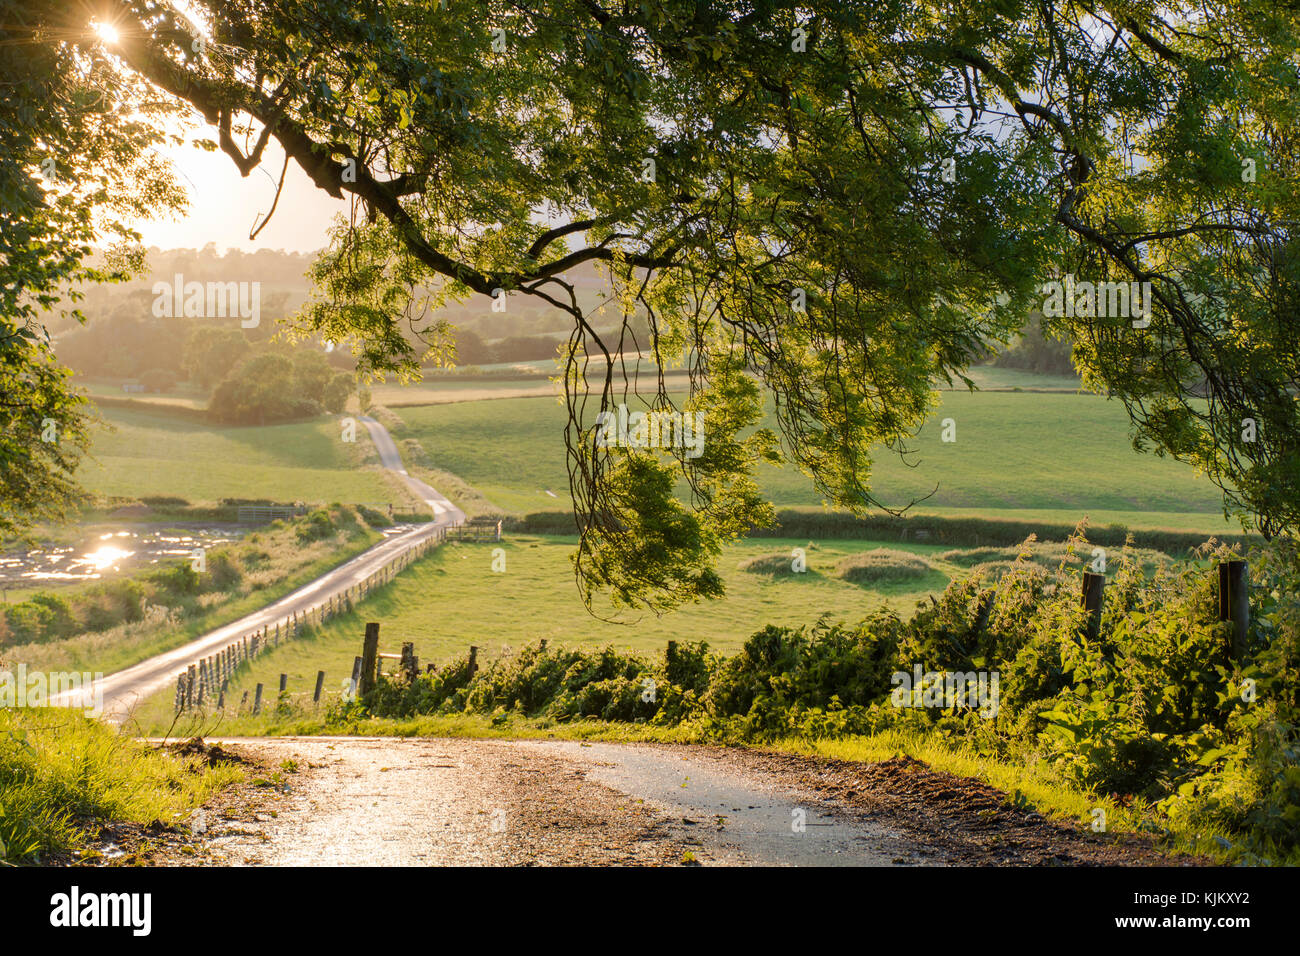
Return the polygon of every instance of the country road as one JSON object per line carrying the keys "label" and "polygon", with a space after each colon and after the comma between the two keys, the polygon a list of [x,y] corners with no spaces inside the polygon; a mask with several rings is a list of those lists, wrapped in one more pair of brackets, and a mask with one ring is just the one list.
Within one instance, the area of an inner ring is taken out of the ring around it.
{"label": "country road", "polygon": [[[364,581],[371,574],[410,549],[437,535],[442,529],[462,522],[465,516],[455,505],[427,484],[408,474],[389,432],[374,419],[364,415],[359,419],[365,424],[384,467],[396,473],[416,497],[430,507],[436,520],[392,535],[361,554],[271,604],[181,646],[107,676],[97,683],[103,695],[103,719],[111,723],[123,723],[138,703],[171,684],[193,661],[222,649],[239,638],[303,612]],[[66,694],[52,698],[55,704],[65,703]]]}
{"label": "country road", "polygon": [[737,748],[565,741],[438,738],[288,737],[233,738],[185,746],[209,760],[246,760],[248,781],[220,794],[149,850],[139,863],[215,866],[716,865],[847,866],[1046,865],[1147,865],[1196,862],[1163,855],[1144,838],[1092,834],[1081,822],[1050,821],[979,781],[939,773],[905,757],[870,765]]}
{"label": "country road", "polygon": [[[180,751],[212,763],[232,760],[245,766],[245,780],[217,794],[182,826],[141,831],[109,826],[101,836],[100,858],[163,865],[243,866],[686,865],[754,866],[1163,865],[1188,861],[1167,857],[1146,839],[1090,833],[1079,821],[1050,820],[975,779],[951,776],[904,757],[873,764],[710,746],[595,743],[550,739],[300,737],[189,741]],[[362,417],[384,467],[396,474],[434,513],[435,521],[397,534],[267,607],[103,680],[104,719],[121,724],[138,702],[170,685],[194,660],[358,584],[396,557],[464,519],[464,514],[430,486],[407,474],[393,439],[378,421]]]}

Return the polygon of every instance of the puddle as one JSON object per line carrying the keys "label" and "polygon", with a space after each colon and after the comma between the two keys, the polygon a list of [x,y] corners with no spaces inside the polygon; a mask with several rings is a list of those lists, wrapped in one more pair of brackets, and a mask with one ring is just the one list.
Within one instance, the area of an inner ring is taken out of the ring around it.
{"label": "puddle", "polygon": [[625,745],[558,741],[531,741],[519,743],[561,752],[587,765],[587,779],[657,807],[666,814],[666,824],[679,837],[708,851],[711,857],[724,864],[819,866],[882,866],[917,863],[913,842],[888,827],[839,812],[811,793],[774,786],[706,759],[690,759],[673,752]]}

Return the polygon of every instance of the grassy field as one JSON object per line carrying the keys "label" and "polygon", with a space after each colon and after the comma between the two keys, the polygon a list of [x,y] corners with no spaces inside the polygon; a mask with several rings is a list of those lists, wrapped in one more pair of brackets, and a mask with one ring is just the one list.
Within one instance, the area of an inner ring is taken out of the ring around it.
{"label": "grassy field", "polygon": [[[907,464],[892,456],[876,461],[871,486],[884,501],[899,507],[934,493],[916,507],[917,512],[1023,517],[1074,523],[1086,513],[1096,522],[1209,531],[1234,530],[1222,520],[1219,492],[1185,464],[1134,452],[1129,442],[1127,417],[1120,405],[1086,393],[943,392],[940,406],[913,444],[915,452]],[[435,466],[460,476],[501,508],[511,511],[553,510],[567,505],[567,478],[562,437],[564,413],[556,398],[538,397],[402,408],[400,437],[417,439]],[[764,467],[760,474],[763,489],[778,506],[814,506],[823,503],[807,479],[793,469]],[[956,442],[941,442],[942,420],[952,418],[956,425]]]}
{"label": "grassy field", "polygon": [[[517,374],[514,378],[487,378],[477,375],[429,372],[422,381],[401,384],[396,382],[378,382],[371,386],[373,402],[392,407],[401,407],[494,399],[554,396],[560,394],[559,384],[550,380],[560,371],[554,363],[536,362],[525,365],[494,366],[484,367],[483,371],[498,375]],[[998,391],[1003,390],[1073,392],[1079,389],[1078,379],[1047,375],[1013,369],[978,367],[968,373],[979,389]],[[686,388],[686,373],[679,369],[670,369],[665,372],[670,388]],[[654,374],[651,363],[642,363],[642,375]],[[965,386],[959,382],[953,389],[965,391]],[[167,396],[168,400],[178,401],[183,399]]]}
{"label": "grassy field", "polygon": [[356,444],[341,442],[339,422],[329,417],[304,423],[259,427],[213,427],[164,413],[108,408],[100,413],[110,428],[98,428],[94,434],[91,454],[77,473],[87,490],[113,496],[175,495],[193,502],[210,502],[225,498],[267,498],[280,501],[367,503],[404,502],[405,494],[382,468],[364,466],[374,452],[364,427],[358,427]]}
{"label": "grassy field", "polygon": [[[936,570],[910,581],[868,587],[850,584],[833,575],[834,565],[846,555],[882,547],[878,542],[832,541],[807,550],[807,573],[777,577],[741,571],[738,566],[748,558],[776,553],[787,555],[810,542],[775,539],[740,543],[726,548],[719,567],[728,588],[725,600],[691,605],[662,617],[629,615],[627,624],[606,623],[586,612],[578,597],[569,559],[576,542],[574,538],[521,536],[504,541],[506,572],[493,573],[491,546],[453,543],[432,552],[351,612],[329,622],[318,633],[264,654],[232,686],[228,701],[261,682],[273,693],[280,673],[288,674],[291,693],[311,692],[318,669],[326,671],[326,690],[334,695],[351,672],[366,621],[381,621],[381,651],[395,653],[409,640],[423,661],[437,663],[465,654],[469,645],[479,646],[482,660],[507,654],[514,648],[544,638],[553,645],[596,647],[611,645],[658,654],[669,640],[706,641],[718,652],[736,651],[754,632],[769,624],[796,626],[814,623],[824,615],[833,620],[856,621],[881,602],[906,616],[925,595],[940,590],[963,568],[933,558],[946,547],[890,544],[889,548],[929,556]],[[170,725],[172,696],[168,690],[149,703],[138,719],[153,733]]]}
{"label": "grassy field", "polygon": [[148,402],[163,406],[182,407],[192,409],[201,409],[207,407],[208,395],[206,391],[188,383],[182,383],[170,392],[164,393],[124,392],[120,383],[76,379],[75,383],[77,387],[82,389],[93,399],[129,399]]}

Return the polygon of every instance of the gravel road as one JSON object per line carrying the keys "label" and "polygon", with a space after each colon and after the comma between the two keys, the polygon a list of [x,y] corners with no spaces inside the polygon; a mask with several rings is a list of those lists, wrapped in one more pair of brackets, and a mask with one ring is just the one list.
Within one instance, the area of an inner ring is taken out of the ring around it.
{"label": "gravel road", "polygon": [[187,830],[165,839],[143,862],[221,865],[315,866],[570,865],[1163,865],[1200,862],[1166,856],[1144,838],[1089,833],[1082,825],[1047,820],[980,782],[939,773],[905,758],[870,765],[740,749],[562,741],[316,737],[312,738],[239,738],[216,741],[218,752],[253,761],[249,782],[227,791],[194,815]]}

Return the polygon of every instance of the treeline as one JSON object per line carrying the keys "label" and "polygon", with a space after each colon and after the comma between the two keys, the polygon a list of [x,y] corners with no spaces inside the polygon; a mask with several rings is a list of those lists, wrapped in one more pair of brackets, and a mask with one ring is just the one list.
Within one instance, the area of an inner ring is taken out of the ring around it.
{"label": "treeline", "polygon": [[995,367],[1017,369],[1044,375],[1071,377],[1077,375],[1072,360],[1072,346],[1069,341],[1050,337],[1043,329],[1041,315],[1035,314],[1029,317],[1019,337],[1007,347],[993,355],[989,363]]}

